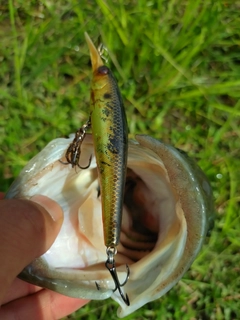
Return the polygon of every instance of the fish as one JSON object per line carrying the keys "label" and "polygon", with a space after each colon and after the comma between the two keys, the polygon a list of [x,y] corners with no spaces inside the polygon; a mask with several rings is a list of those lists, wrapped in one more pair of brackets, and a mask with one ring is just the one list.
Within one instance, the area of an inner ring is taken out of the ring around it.
{"label": "fish", "polygon": [[120,285],[115,264],[115,257],[120,238],[124,192],[126,176],[128,144],[128,126],[122,98],[117,82],[110,69],[104,64],[98,51],[87,33],[84,34],[89,48],[91,58],[93,75],[91,89],[90,112],[90,122],[97,165],[102,203],[102,216],[104,232],[104,240],[106,248],[107,259],[105,264],[112,276],[115,283],[114,290],[118,290],[121,295],[124,302],[128,305],[130,304],[128,296],[124,296],[122,288],[128,280],[130,272],[128,266],[126,266],[127,270],[126,280]]}
{"label": "fish", "polygon": [[[64,223],[55,241],[47,252],[35,260],[22,271],[19,278],[39,286],[50,289],[65,295],[77,298],[104,300],[111,297],[119,304],[117,314],[120,318],[125,317],[149,302],[158,299],[171,289],[183,276],[193,263],[203,244],[214,219],[214,211],[212,191],[208,179],[195,162],[182,151],[161,141],[147,135],[136,135],[134,140],[129,138],[125,188],[124,193],[123,212],[118,254],[115,256],[119,281],[124,282],[126,275],[126,263],[132,272],[124,288],[131,303],[127,306],[118,291],[113,291],[114,281],[105,266],[106,255],[101,208],[101,193],[99,197],[99,184],[97,167],[92,134],[86,134],[81,146],[81,166],[86,167],[92,154],[91,162],[87,170],[64,164],[66,151],[76,135],[71,135],[67,138],[59,138],[52,141],[25,166],[6,194],[6,198],[22,198],[29,199],[36,194],[46,195],[57,202],[62,207],[64,214]],[[97,282],[99,290],[95,287]]]}

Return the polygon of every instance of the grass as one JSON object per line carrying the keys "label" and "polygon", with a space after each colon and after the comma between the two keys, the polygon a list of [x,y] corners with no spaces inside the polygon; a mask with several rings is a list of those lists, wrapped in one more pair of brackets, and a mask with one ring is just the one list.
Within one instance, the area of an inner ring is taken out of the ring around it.
{"label": "grass", "polygon": [[[100,34],[109,51],[110,66],[118,80],[125,104],[131,137],[138,133],[145,133],[183,149],[196,159],[209,178],[214,192],[216,212],[215,226],[208,242],[182,281],[160,300],[150,303],[126,318],[131,319],[205,319],[240,319],[240,238],[239,234],[240,226],[239,210],[240,196],[240,98],[240,20],[239,15],[240,1],[207,0],[109,1],[45,0],[39,1],[7,0],[0,3],[0,36],[1,40],[0,59],[0,176],[1,190],[6,191],[10,184],[30,158],[42,149],[50,140],[73,133],[88,117],[91,72],[88,51],[83,34],[86,30],[95,41]],[[92,303],[65,319],[107,319],[116,319],[116,304],[110,301]]]}

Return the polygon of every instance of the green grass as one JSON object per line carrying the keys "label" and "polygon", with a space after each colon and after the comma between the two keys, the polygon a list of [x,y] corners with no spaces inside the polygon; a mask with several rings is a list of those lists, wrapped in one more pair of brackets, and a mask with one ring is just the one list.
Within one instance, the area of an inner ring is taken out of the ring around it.
{"label": "green grass", "polygon": [[[88,51],[84,38],[84,30],[96,41],[100,34],[109,51],[110,66],[118,80],[125,104],[131,137],[138,133],[145,133],[183,149],[196,159],[209,178],[214,192],[216,212],[215,226],[210,238],[191,268],[182,281],[160,300],[150,303],[125,319],[204,319],[240,319],[240,220],[239,216],[240,206],[240,99],[240,1],[206,0],[113,1],[41,0],[7,0],[0,3],[0,145],[0,176],[1,190],[6,191],[10,184],[30,158],[42,149],[50,140],[73,133],[88,118],[91,72]],[[92,302],[67,319],[116,319],[116,304],[109,300],[105,302]]]}

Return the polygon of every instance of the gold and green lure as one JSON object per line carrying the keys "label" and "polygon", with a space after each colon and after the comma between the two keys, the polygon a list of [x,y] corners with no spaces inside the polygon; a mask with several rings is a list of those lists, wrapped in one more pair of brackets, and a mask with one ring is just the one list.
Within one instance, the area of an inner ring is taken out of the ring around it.
{"label": "gold and green lure", "polygon": [[85,167],[80,166],[79,162],[81,153],[81,146],[88,128],[92,127],[92,133],[99,178],[102,203],[102,216],[104,232],[104,242],[106,246],[107,259],[105,265],[109,271],[115,283],[115,287],[114,291],[118,290],[124,302],[130,306],[128,295],[124,296],[123,292],[121,288],[125,285],[129,277],[130,271],[126,264],[127,272],[126,280],[120,284],[116,269],[114,256],[117,254],[117,248],[120,238],[124,192],[127,164],[128,140],[128,130],[126,117],[122,99],[117,83],[110,69],[103,64],[100,51],[96,49],[86,32],[85,36],[90,52],[93,74],[91,90],[90,115],[88,122],[81,127],[76,133],[73,141],[68,148],[65,156],[68,163],[73,167],[77,166],[83,169],[89,168],[91,161],[91,156],[89,160],[89,164]]}
{"label": "gold and green lure", "polygon": [[102,215],[104,231],[104,241],[106,246],[107,258],[105,265],[111,274],[116,286],[114,290],[118,290],[122,298],[127,305],[130,305],[128,296],[124,297],[121,287],[127,282],[130,272],[127,265],[127,276],[124,283],[120,285],[116,270],[114,257],[117,252],[117,245],[119,244],[122,219],[122,214],[127,162],[128,140],[128,130],[126,117],[122,99],[117,83],[110,69],[104,64],[98,51],[92,42],[87,33],[84,34],[90,51],[93,75],[91,90],[90,115],[90,121],[91,125],[97,165],[99,175],[100,187],[102,202]]}
{"label": "gold and green lure", "polygon": [[127,164],[128,140],[128,130],[126,117],[122,99],[117,83],[110,69],[102,61],[101,54],[102,46],[97,50],[86,32],[85,36],[90,52],[93,74],[91,90],[90,115],[88,122],[81,127],[76,133],[73,141],[68,148],[65,156],[68,163],[73,167],[77,166],[83,169],[89,168],[91,161],[91,156],[89,160],[89,164],[85,167],[80,166],[79,162],[81,153],[81,145],[84,139],[87,129],[91,127],[99,177],[102,202],[102,216],[104,232],[104,242],[106,246],[107,259],[105,265],[109,271],[114,281],[115,285],[114,291],[118,290],[124,302],[130,306],[129,297],[124,295],[121,289],[126,283],[129,277],[130,271],[126,264],[127,272],[126,280],[121,285],[118,277],[114,258],[117,253],[117,248],[120,238],[124,192]]}

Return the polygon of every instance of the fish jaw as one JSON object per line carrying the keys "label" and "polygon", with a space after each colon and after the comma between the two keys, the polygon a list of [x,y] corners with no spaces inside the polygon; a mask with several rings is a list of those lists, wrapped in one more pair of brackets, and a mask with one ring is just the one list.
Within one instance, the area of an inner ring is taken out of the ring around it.
{"label": "fish jaw", "polygon": [[[122,289],[129,295],[130,307],[126,306],[117,292],[112,292],[115,286],[105,265],[106,254],[103,238],[101,215],[101,199],[98,195],[98,180],[95,157],[93,157],[90,168],[83,170],[59,163],[60,158],[63,162],[66,150],[72,139],[55,139],[27,165],[8,191],[6,198],[29,198],[36,194],[45,194],[60,204],[64,212],[64,221],[63,226],[53,245],[46,253],[24,269],[20,277],[27,281],[72,297],[102,300],[111,297],[119,303],[118,317],[123,317],[133,312],[145,304],[162,296],[174,286],[188,269],[199,251],[204,240],[210,222],[213,216],[213,211],[211,189],[206,178],[197,166],[184,154],[174,148],[147,136],[138,135],[136,141],[129,141],[127,181],[126,181],[122,228],[116,261],[120,283],[124,281],[126,276],[126,263],[130,269],[130,278]],[[87,135],[82,145],[81,164],[87,164],[90,156],[93,152],[92,135]],[[101,289],[95,288],[97,283]],[[59,253],[65,253],[62,258]],[[69,253],[71,247],[73,255]]]}

